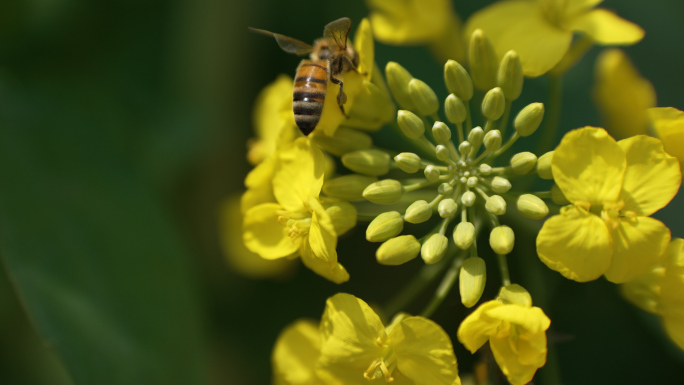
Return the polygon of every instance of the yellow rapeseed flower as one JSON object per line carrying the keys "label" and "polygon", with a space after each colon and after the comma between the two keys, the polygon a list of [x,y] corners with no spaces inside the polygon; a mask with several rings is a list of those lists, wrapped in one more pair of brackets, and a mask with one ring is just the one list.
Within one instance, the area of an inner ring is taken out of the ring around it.
{"label": "yellow rapeseed flower", "polygon": [[646,136],[636,136],[617,142],[601,128],[585,127],[567,133],[553,154],[552,171],[556,183],[571,204],[561,209],[561,213],[550,218],[545,222],[537,238],[537,251],[541,260],[548,266],[570,279],[582,282],[596,279],[603,275],[611,282],[622,283],[633,279],[649,270],[658,262],[670,239],[670,231],[663,223],[649,216],[667,204],[676,194],[681,183],[681,174],[677,160],[666,153],[660,140]]}
{"label": "yellow rapeseed flower", "polygon": [[386,328],[376,313],[363,301],[349,294],[340,293],[328,299],[321,323],[321,352],[318,375],[329,385],[369,384],[369,380],[379,379],[396,384],[435,385],[460,385],[455,354],[449,337],[439,325],[424,317],[400,315]]}
{"label": "yellow rapeseed flower", "polygon": [[523,71],[526,76],[533,77],[542,75],[558,64],[568,51],[575,32],[583,34],[599,45],[629,45],[640,41],[645,33],[640,27],[604,9],[594,9],[602,0],[511,0],[497,2],[472,15],[466,24],[466,36],[470,36],[477,29],[482,29],[484,33],[492,42],[498,55],[502,57],[508,50],[515,50],[519,55],[523,65]]}
{"label": "yellow rapeseed flower", "polygon": [[[528,295],[518,295],[527,301],[508,301],[500,296],[498,300],[493,300],[483,303],[460,324],[457,334],[459,341],[473,354],[488,341],[496,362],[512,385],[521,385],[530,382],[538,368],[542,367],[546,362],[547,348],[546,331],[550,325],[550,320],[540,308],[531,306],[531,300]],[[518,285],[510,285],[522,289]]]}
{"label": "yellow rapeseed flower", "polygon": [[[292,257],[298,254],[305,265],[320,275],[334,282],[339,283],[347,281],[349,276],[345,269],[337,261],[336,247],[338,235],[330,215],[319,198],[324,176],[324,155],[318,147],[312,146],[306,138],[299,138],[289,146],[279,151],[276,168],[271,182],[275,201],[260,203],[249,208],[244,212],[243,237],[246,247],[266,259],[276,259]],[[341,211],[353,210],[353,206],[346,203]]]}

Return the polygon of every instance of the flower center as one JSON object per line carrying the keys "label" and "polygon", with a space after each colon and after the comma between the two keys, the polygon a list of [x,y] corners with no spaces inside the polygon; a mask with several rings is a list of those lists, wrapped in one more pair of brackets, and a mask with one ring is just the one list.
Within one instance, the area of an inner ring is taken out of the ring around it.
{"label": "flower center", "polygon": [[397,366],[396,357],[394,353],[394,349],[385,345],[379,337],[376,342],[380,346],[385,348],[381,357],[374,360],[363,374],[364,378],[370,381],[381,378],[384,378],[386,383],[390,383],[394,381],[394,379],[391,374]]}
{"label": "flower center", "polygon": [[287,234],[293,241],[297,239],[300,235],[306,235],[309,231],[311,224],[312,218],[306,215],[311,213],[291,213],[283,210],[278,212],[278,223],[285,227],[289,229]]}

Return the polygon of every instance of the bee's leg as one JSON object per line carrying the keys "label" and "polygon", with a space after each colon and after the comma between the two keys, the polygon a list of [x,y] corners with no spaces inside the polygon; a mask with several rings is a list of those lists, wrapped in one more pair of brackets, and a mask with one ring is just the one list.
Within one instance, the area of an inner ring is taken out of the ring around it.
{"label": "bee's leg", "polygon": [[330,81],[335,84],[339,85],[339,91],[337,97],[338,106],[339,106],[341,111],[346,118],[349,118],[344,109],[343,104],[345,104],[347,99],[346,95],[343,91],[343,81],[334,77],[330,76]]}
{"label": "bee's leg", "polygon": [[359,72],[357,67],[354,64],[348,57],[344,56],[343,57],[343,58],[351,70],[352,70],[357,73],[358,73],[363,76],[367,75],[367,73],[361,73]]}

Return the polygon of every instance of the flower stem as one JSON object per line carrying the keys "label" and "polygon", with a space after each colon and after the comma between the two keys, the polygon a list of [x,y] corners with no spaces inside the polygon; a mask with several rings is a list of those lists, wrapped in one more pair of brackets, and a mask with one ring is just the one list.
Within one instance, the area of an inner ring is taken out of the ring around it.
{"label": "flower stem", "polygon": [[421,316],[428,318],[437,310],[457,280],[463,260],[462,258],[455,258],[452,263],[449,269],[443,278],[433,297],[429,303],[421,313]]}
{"label": "flower stem", "polygon": [[550,83],[549,90],[548,112],[545,119],[544,125],[538,147],[539,153],[542,154],[552,149],[552,145],[555,139],[560,119],[561,106],[562,102],[562,76],[549,76]]}
{"label": "flower stem", "polygon": [[440,273],[449,266],[448,259],[447,257],[438,263],[431,265],[424,265],[421,269],[418,274],[413,277],[388,303],[385,307],[385,313],[389,316],[393,316],[409,305],[429,284],[433,282]]}

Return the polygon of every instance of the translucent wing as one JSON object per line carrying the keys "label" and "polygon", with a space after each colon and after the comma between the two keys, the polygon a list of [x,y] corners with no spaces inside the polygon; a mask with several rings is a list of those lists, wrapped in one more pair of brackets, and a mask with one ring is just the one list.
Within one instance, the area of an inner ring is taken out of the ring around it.
{"label": "translucent wing", "polygon": [[313,51],[313,47],[306,43],[296,39],[283,35],[264,30],[248,27],[250,31],[264,35],[274,37],[280,48],[289,53],[297,55],[305,55]]}
{"label": "translucent wing", "polygon": [[334,41],[335,44],[342,49],[345,49],[348,35],[350,31],[352,23],[351,19],[344,17],[337,20],[331,22],[326,25],[324,29],[324,37],[330,40]]}

